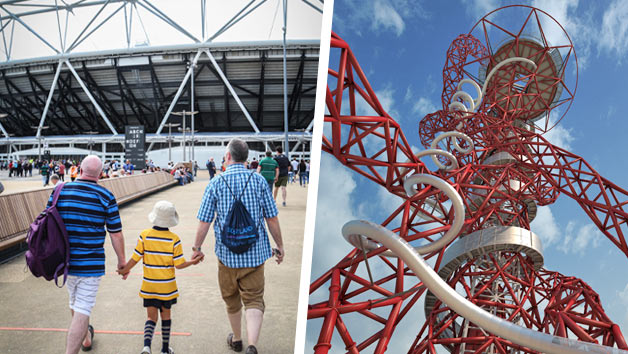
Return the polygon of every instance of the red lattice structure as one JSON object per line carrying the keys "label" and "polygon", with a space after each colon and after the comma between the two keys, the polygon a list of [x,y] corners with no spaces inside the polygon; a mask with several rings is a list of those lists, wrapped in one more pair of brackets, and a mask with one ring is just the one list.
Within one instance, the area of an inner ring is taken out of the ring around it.
{"label": "red lattice structure", "polygon": [[[577,62],[572,42],[559,24],[547,13],[528,6],[508,6],[486,15],[469,32],[456,38],[448,50],[443,75],[442,109],[423,118],[419,125],[420,141],[427,150],[423,153],[413,151],[400,126],[383,108],[348,44],[333,32],[330,46],[339,63],[329,70],[325,122],[332,128],[323,137],[322,150],[331,154],[344,165],[403,199],[398,208],[381,224],[413,245],[421,245],[435,241],[451,228],[454,217],[450,199],[444,192],[428,184],[418,184],[416,194],[407,195],[403,181],[415,174],[431,175],[448,182],[462,198],[465,210],[464,226],[448,246],[424,255],[441,277],[473,303],[496,316],[540,332],[621,349],[628,349],[620,329],[605,314],[599,296],[582,280],[544,269],[541,242],[529,229],[538,205],[550,205],[562,194],[576,201],[605,236],[627,256],[628,192],[601,176],[582,158],[549,142],[543,135],[564,117],[573,99],[577,84]],[[391,257],[384,247],[366,247],[354,244],[355,248],[334,266],[311,283],[310,294],[326,299],[309,305],[308,319],[323,319],[315,350],[317,354],[342,351],[385,353],[397,325],[424,296],[426,321],[417,320],[416,340],[408,339],[409,353],[435,353],[437,345],[453,353],[508,352],[537,352],[526,347],[495,336],[456,314],[427,290],[400,258]],[[498,14],[517,10],[524,24],[512,29],[513,21],[500,25]],[[549,22],[564,32],[563,40],[552,44],[545,36],[544,28]],[[364,103],[372,109],[372,115],[358,115],[357,106]],[[333,335],[338,335],[345,348],[331,348]],[[465,92],[462,87],[476,87],[477,98]],[[435,159],[430,166],[425,155]]]}

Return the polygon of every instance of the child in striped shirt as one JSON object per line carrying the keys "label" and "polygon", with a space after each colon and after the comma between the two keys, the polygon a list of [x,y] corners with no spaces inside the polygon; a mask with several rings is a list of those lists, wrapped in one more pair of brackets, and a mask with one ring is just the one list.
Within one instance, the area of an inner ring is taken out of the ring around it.
{"label": "child in striped shirt", "polygon": [[171,323],[171,306],[177,303],[178,292],[174,268],[182,269],[201,261],[200,257],[188,261],[184,259],[180,238],[167,229],[178,224],[178,215],[173,204],[167,201],[158,201],[149,215],[149,219],[154,227],[142,231],[139,238],[135,249],[131,258],[123,269],[117,271],[126,280],[131,269],[143,258],[143,281],[139,295],[143,298],[144,306],[147,310],[148,319],[145,324],[144,335],[144,347],[141,354],[151,354],[151,343],[158,316],[158,310],[161,315],[162,323],[162,354],[174,354],[173,349],[169,347],[169,342]]}

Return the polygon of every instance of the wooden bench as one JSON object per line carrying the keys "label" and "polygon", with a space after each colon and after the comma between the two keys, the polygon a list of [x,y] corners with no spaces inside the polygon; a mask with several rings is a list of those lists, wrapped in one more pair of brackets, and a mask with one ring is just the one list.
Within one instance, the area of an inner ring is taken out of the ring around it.
{"label": "wooden bench", "polygon": [[[31,191],[0,195],[0,251],[17,245],[25,241],[27,230],[38,214],[43,211],[52,191],[51,187]],[[124,204],[143,196],[150,194],[167,187],[177,184],[173,176],[163,171],[149,174],[138,174],[130,176],[100,180],[99,183],[113,193],[119,205]]]}

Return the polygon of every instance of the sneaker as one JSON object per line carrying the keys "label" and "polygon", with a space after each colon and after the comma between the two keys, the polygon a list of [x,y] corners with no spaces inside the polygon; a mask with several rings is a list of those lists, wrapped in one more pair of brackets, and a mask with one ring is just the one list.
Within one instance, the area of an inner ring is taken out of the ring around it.
{"label": "sneaker", "polygon": [[144,347],[141,353],[139,354],[151,354],[151,348],[148,346],[144,346]]}
{"label": "sneaker", "polygon": [[234,334],[232,333],[228,334],[227,343],[230,349],[236,352],[241,352],[243,348],[242,340],[237,341],[233,341],[233,338]]}
{"label": "sneaker", "polygon": [[246,350],[245,354],[258,354],[258,353],[255,346],[251,345],[249,345]]}
{"label": "sneaker", "polygon": [[174,350],[170,347],[168,348],[168,352],[163,352],[162,350],[161,354],[174,354]]}

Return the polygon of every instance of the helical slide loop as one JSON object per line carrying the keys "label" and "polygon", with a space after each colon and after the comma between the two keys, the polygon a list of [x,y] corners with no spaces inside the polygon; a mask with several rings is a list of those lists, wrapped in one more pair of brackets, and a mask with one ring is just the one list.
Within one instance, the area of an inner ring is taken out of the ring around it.
{"label": "helical slide loop", "polygon": [[491,70],[487,76],[482,88],[480,97],[483,97],[485,95],[487,86],[490,80],[495,73],[503,66],[512,62],[518,61],[519,62],[523,62],[532,66],[534,70],[538,69],[536,63],[532,60],[527,58],[521,57],[510,57],[500,62]]}
{"label": "helical slide loop", "polygon": [[442,238],[427,245],[415,248],[402,238],[384,227],[365,220],[356,220],[346,223],[342,229],[343,237],[355,246],[362,240],[362,245],[369,250],[384,247],[388,249],[380,255],[399,257],[437,298],[461,316],[485,330],[514,343],[541,352],[553,354],[598,353],[628,354],[628,351],[601,345],[579,341],[574,339],[560,337],[526,328],[493,315],[472,303],[447,284],[425,261],[421,255],[436,251],[443,248],[458,234],[462,227],[464,219],[464,208],[461,198],[454,188],[447,182],[437,177],[423,174],[418,174],[410,177],[404,182],[404,187],[409,195],[416,194],[415,184],[428,184],[440,189],[450,198],[455,211],[454,220],[450,229]]}
{"label": "helical slide loop", "polygon": [[[440,249],[444,247],[458,235],[464,223],[464,207],[462,199],[455,189],[447,182],[437,177],[426,174],[415,174],[406,179],[404,183],[404,188],[409,196],[416,194],[416,190],[414,186],[417,184],[428,184],[440,190],[451,200],[454,211],[454,220],[450,229],[438,240],[422,246],[414,248],[420,254],[427,254]],[[379,243],[367,239],[362,231],[368,232],[372,228],[377,228],[386,229],[376,224],[366,221],[354,221],[344,225],[342,231],[343,237],[353,246],[367,251],[371,251],[381,247]],[[389,250],[382,253],[379,255],[390,257],[396,257],[397,255]]]}

